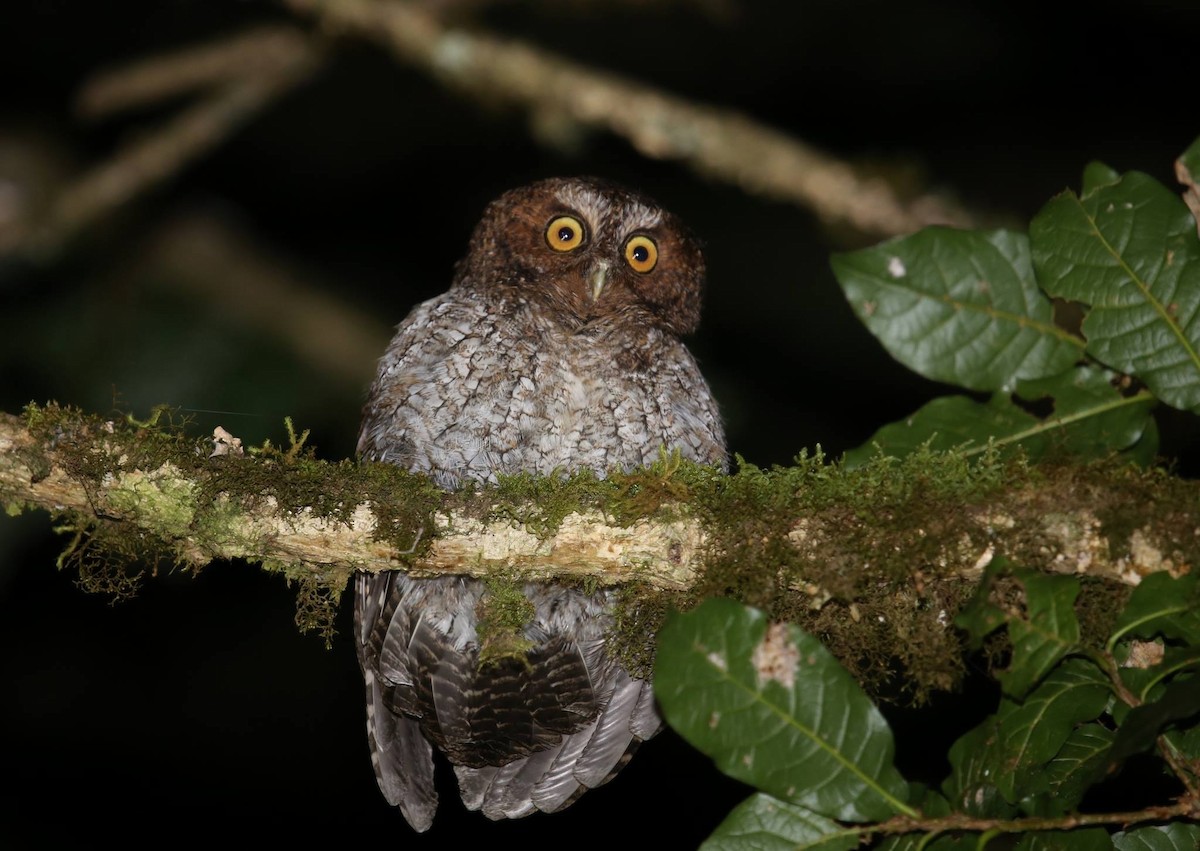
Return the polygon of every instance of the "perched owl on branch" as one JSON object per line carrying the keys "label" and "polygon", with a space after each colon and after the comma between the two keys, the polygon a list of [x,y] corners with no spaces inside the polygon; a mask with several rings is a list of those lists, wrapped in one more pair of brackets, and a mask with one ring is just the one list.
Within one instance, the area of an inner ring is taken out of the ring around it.
{"label": "perched owl on branch", "polygon": [[[705,263],[697,243],[677,218],[646,198],[600,179],[549,179],[510,191],[488,206],[447,292],[416,307],[401,324],[382,359],[365,408],[357,451],[364,461],[389,463],[431,476],[444,489],[524,471],[547,475],[589,469],[599,474],[653,463],[665,447],[695,461],[726,468],[724,432],[710,390],[680,336],[693,332],[699,322]],[[436,807],[433,747],[454,765],[463,802],[496,820],[558,810],[615,775],[638,744],[661,727],[650,683],[630,676],[605,646],[612,624],[611,595],[530,582],[523,589],[534,614],[523,630],[530,647],[523,658],[480,661],[476,613],[487,592],[483,582],[463,576],[411,580],[400,573],[361,574],[356,578],[356,635],[367,695],[367,726],[374,768],[383,794],[419,832],[430,828]]]}

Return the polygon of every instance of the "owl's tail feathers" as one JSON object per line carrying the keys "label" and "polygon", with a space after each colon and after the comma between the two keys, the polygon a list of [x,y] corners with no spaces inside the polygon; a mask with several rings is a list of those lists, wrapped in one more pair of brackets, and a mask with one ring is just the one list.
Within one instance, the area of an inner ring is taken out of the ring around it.
{"label": "owl's tail feathers", "polygon": [[399,808],[404,817],[415,831],[424,832],[431,828],[437,805],[437,794],[434,785],[434,764],[431,743],[423,736],[418,721],[391,712],[384,703],[382,690],[372,670],[366,669],[365,674],[367,694],[367,724],[372,762],[380,789],[388,803]]}
{"label": "owl's tail feathers", "polygon": [[628,761],[641,742],[657,733],[663,724],[654,706],[652,687],[648,682],[634,679],[620,669],[613,680],[611,691],[601,697],[603,709],[591,723],[572,734],[564,736],[556,745],[500,767],[455,766],[462,798],[468,809],[479,810],[493,820],[523,817],[536,811],[553,812],[569,806],[590,788],[595,788],[611,780]]}

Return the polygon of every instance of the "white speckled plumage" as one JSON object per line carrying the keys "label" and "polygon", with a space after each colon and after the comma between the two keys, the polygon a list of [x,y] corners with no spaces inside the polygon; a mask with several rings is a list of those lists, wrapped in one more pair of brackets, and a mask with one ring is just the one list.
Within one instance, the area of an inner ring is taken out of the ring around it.
{"label": "white speckled plumage", "polygon": [[[717,408],[693,357],[679,339],[697,325],[704,270],[700,250],[679,221],[644,197],[593,178],[544,181],[507,193],[488,207],[448,292],[418,306],[404,319],[382,359],[364,411],[358,451],[364,461],[386,462],[430,475],[443,489],[521,471],[551,475],[589,468],[600,474],[652,463],[665,447],[697,462],[726,466],[726,450]],[[529,582],[524,591],[537,612],[524,631],[533,644],[525,664],[479,664],[475,619],[484,584],[464,577],[415,580],[387,573],[357,576],[355,609],[360,659],[367,685],[368,730],[376,773],[384,795],[418,831],[429,828],[436,808],[431,741],[451,759],[465,804],[496,820],[559,809],[614,775],[639,743],[660,727],[649,683],[632,678],[604,648],[612,624],[610,595]],[[582,226],[577,247],[555,250],[551,226],[561,215]],[[628,257],[634,237],[652,239],[658,262],[639,272]]]}

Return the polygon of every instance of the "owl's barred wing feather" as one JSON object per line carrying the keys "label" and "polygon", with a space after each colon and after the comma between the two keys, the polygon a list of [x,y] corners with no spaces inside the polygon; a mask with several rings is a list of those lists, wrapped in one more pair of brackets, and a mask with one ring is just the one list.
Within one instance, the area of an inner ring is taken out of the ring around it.
{"label": "owl's barred wing feather", "polygon": [[564,733],[572,732],[595,715],[597,707],[590,680],[577,651],[567,638],[559,637],[552,642],[532,649],[525,660],[511,658],[480,665],[477,652],[459,653],[444,648],[435,667],[426,663],[424,651],[420,653],[419,675],[429,677],[433,710],[422,715],[427,736],[456,763],[475,766],[503,764],[556,744]]}
{"label": "owl's barred wing feather", "polygon": [[577,759],[574,770],[575,777],[584,785],[593,788],[603,784],[611,777],[615,768],[631,747],[636,746],[631,726],[632,716],[644,683],[633,679],[621,668],[616,668],[612,680],[601,699],[604,708],[586,746]]}
{"label": "owl's barred wing feather", "polygon": [[481,801],[481,809],[488,818],[517,818],[531,813],[536,809],[532,796],[533,790],[546,774],[565,742],[561,741],[552,747],[538,752],[526,759],[515,761],[504,766],[495,773]]}
{"label": "owl's barred wing feather", "polygon": [[402,711],[397,711],[397,703],[391,698],[396,688],[380,676],[380,669],[375,660],[382,660],[380,650],[390,635],[391,619],[383,617],[389,605],[394,608],[397,600],[390,593],[391,576],[387,574],[359,574],[356,579],[355,616],[359,627],[359,656],[366,685],[368,736],[373,767],[382,793],[391,805],[399,807],[406,820],[415,830],[424,831],[431,827],[437,804],[437,795],[434,785],[434,764],[431,744],[421,732],[418,722]]}
{"label": "owl's barred wing feather", "polygon": [[[549,180],[509,193],[488,208],[449,292],[416,307],[401,324],[381,362],[366,405],[358,447],[360,458],[427,474],[442,488],[455,489],[465,481],[494,482],[499,474],[525,472],[549,475],[586,469],[601,475],[654,462],[664,447],[694,461],[726,467],[724,436],[715,403],[693,357],[676,336],[695,329],[705,268],[697,244],[676,219],[646,199],[598,180]],[[436,745],[453,763],[464,805],[496,820],[559,810],[616,775],[640,743],[662,728],[650,683],[631,676],[608,649],[613,601],[610,594],[528,582],[521,588],[534,613],[521,629],[526,652],[481,661],[477,620],[489,593],[483,582],[465,577],[418,579],[390,573],[357,578],[356,629],[366,687],[369,739],[380,788],[417,831],[430,827],[436,805],[432,748]]]}
{"label": "owl's barred wing feather", "polygon": [[[469,809],[480,810],[491,819],[522,817],[536,811],[555,812],[567,806],[588,790],[604,784],[614,777],[643,740],[632,733],[635,711],[642,692],[651,693],[649,684],[631,679],[622,671],[625,682],[598,698],[604,708],[599,716],[575,733],[565,736],[554,746],[498,768],[459,766],[455,768],[464,802]],[[651,699],[647,704],[657,720]],[[656,732],[660,724],[649,727]]]}
{"label": "owl's barred wing feather", "polygon": [[[522,660],[509,659],[481,665],[469,625],[449,612],[481,597],[482,583],[457,577],[418,581],[387,573],[357,577],[357,614],[360,620],[375,612],[374,627],[360,632],[360,653],[368,688],[368,721],[374,764],[384,794],[418,830],[428,829],[437,802],[432,783],[432,743],[448,755],[457,768],[464,803],[492,818],[514,818],[537,810],[552,811],[610,779],[642,740],[635,730],[652,735],[659,727],[649,684],[632,678],[604,653],[603,640],[595,636],[609,626],[599,599],[570,589],[547,589],[530,584],[525,591],[538,613],[527,634],[549,636]],[[581,641],[547,631],[570,621],[565,609],[589,621]]]}

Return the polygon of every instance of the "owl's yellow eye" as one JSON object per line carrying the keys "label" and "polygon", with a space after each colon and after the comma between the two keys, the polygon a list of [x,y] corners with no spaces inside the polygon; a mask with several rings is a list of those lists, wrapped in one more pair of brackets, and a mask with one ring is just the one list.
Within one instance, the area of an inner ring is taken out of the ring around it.
{"label": "owl's yellow eye", "polygon": [[552,220],[546,230],[546,241],[554,251],[565,252],[575,250],[583,244],[585,237],[585,231],[581,221],[571,216],[559,216]]}
{"label": "owl's yellow eye", "polygon": [[634,270],[640,273],[650,272],[656,265],[658,258],[658,252],[657,247],[653,240],[643,235],[636,235],[629,239],[625,246],[625,259]]}

